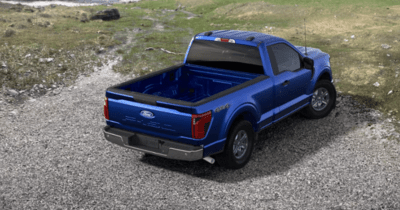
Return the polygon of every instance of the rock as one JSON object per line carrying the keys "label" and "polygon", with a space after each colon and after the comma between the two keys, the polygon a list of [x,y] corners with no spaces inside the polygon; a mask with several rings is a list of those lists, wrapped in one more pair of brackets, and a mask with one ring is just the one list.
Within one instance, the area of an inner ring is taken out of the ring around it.
{"label": "rock", "polygon": [[55,89],[53,92],[53,95],[57,95],[61,93],[61,88],[57,88],[59,89]]}
{"label": "rock", "polygon": [[381,85],[377,82],[376,81],[373,85],[377,87],[379,87]]}
{"label": "rock", "polygon": [[107,9],[102,11],[98,11],[95,15],[90,18],[91,20],[95,20],[99,19],[107,21],[110,20],[115,20],[120,18],[120,15],[118,10],[114,8],[112,9]]}
{"label": "rock", "polygon": [[390,54],[387,54],[387,57],[390,57]]}
{"label": "rock", "polygon": [[5,62],[2,62],[2,68],[7,68],[7,66]]}
{"label": "rock", "polygon": [[391,46],[387,44],[382,44],[381,46],[382,48],[387,49],[391,48]]}
{"label": "rock", "polygon": [[26,71],[28,72],[25,72],[24,76],[27,77],[30,75],[30,71]]}
{"label": "rock", "polygon": [[146,51],[153,50],[155,49],[151,47],[145,49]]}
{"label": "rock", "polygon": [[16,32],[15,31],[11,29],[7,29],[4,34],[5,37],[9,37],[13,36]]}
{"label": "rock", "polygon": [[10,27],[14,27],[16,25],[13,23],[8,26]]}
{"label": "rock", "polygon": [[19,95],[18,91],[17,91],[13,89],[9,89],[8,92],[9,95],[15,96]]}
{"label": "rock", "polygon": [[32,56],[30,55],[32,54],[29,54],[25,55],[25,58]]}
{"label": "rock", "polygon": [[29,12],[33,13],[34,11],[32,8],[26,7],[22,10],[25,12]]}
{"label": "rock", "polygon": [[40,23],[39,21],[38,26],[43,27],[47,27],[47,25],[41,22]]}
{"label": "rock", "polygon": [[44,88],[43,84],[41,84],[40,83],[39,88],[43,89],[41,88]]}
{"label": "rock", "polygon": [[18,111],[16,110],[14,110],[10,112],[10,115],[17,115],[18,113]]}
{"label": "rock", "polygon": [[346,42],[349,40],[345,39],[343,40]]}
{"label": "rock", "polygon": [[58,64],[58,67],[62,67],[62,64]]}
{"label": "rock", "polygon": [[102,53],[105,52],[105,48],[101,47],[98,51],[98,53]]}
{"label": "rock", "polygon": [[355,35],[352,35],[351,38],[354,39],[355,37]]}
{"label": "rock", "polygon": [[70,54],[70,57],[75,58],[75,55],[74,54]]}
{"label": "rock", "polygon": [[391,89],[388,93],[389,96],[393,91]]}
{"label": "rock", "polygon": [[148,67],[143,67],[142,69],[143,71],[148,70]]}

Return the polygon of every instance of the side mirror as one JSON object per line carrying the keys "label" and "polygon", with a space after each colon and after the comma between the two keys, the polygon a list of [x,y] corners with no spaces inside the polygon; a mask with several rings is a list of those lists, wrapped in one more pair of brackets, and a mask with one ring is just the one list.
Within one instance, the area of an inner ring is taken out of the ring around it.
{"label": "side mirror", "polygon": [[307,57],[305,57],[303,58],[304,68],[311,70],[313,70],[314,66],[314,62],[311,58]]}

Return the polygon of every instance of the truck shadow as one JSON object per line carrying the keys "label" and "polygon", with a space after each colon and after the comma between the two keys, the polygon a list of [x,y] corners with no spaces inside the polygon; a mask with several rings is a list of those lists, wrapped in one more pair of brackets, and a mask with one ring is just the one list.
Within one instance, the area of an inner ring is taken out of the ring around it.
{"label": "truck shadow", "polygon": [[259,133],[259,139],[255,144],[255,148],[250,161],[244,168],[237,170],[231,170],[220,167],[216,164],[212,165],[203,160],[191,162],[172,160],[154,156],[144,157],[140,160],[144,163],[169,170],[219,182],[235,183],[252,178],[277,174],[281,174],[288,170],[303,159],[313,155],[323,148],[328,146],[342,136],[360,126],[368,126],[382,120],[372,112],[356,107],[357,103],[346,97],[348,100],[337,103],[337,107],[326,118],[315,120],[310,120],[305,118],[298,113],[291,116],[267,128]]}

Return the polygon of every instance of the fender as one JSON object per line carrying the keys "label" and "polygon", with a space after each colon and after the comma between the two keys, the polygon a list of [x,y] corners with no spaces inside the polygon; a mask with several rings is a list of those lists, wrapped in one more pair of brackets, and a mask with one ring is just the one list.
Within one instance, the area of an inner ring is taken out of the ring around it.
{"label": "fender", "polygon": [[252,124],[254,132],[256,132],[258,131],[258,127],[257,122],[259,121],[258,117],[254,117],[256,116],[260,116],[257,109],[253,104],[249,103],[244,103],[236,108],[232,113],[229,118],[227,122],[228,122],[224,127],[224,132],[223,137],[226,138],[227,138],[229,130],[237,117],[245,112],[251,113],[250,114],[250,116],[244,116],[244,119],[249,120]]}
{"label": "fender", "polygon": [[310,85],[308,90],[307,91],[308,94],[312,94],[315,86],[317,82],[321,77],[324,73],[328,73],[330,78],[329,79],[330,82],[332,80],[332,76],[330,68],[326,66],[324,66],[324,69],[320,72],[315,72],[318,74],[316,74],[311,82],[311,85]]}

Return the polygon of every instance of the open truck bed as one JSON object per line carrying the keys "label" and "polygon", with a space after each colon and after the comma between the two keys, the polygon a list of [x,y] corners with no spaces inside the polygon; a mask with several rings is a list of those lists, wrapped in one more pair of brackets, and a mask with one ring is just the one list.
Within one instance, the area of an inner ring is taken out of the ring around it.
{"label": "open truck bed", "polygon": [[139,93],[163,97],[182,101],[195,103],[233,87],[242,84],[259,76],[258,74],[249,73],[226,70],[188,64],[186,65],[181,64],[166,69],[155,72],[139,78],[128,81],[112,88],[127,90]]}

